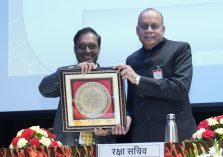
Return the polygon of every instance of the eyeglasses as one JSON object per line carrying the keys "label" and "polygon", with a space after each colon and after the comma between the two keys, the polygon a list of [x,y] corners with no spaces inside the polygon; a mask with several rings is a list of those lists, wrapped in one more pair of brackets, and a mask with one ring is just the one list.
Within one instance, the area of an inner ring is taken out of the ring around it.
{"label": "eyeglasses", "polygon": [[150,26],[152,30],[156,30],[160,28],[161,27],[157,24],[147,25],[149,24],[141,24],[140,23],[139,28],[144,31],[148,30],[148,29]]}
{"label": "eyeglasses", "polygon": [[77,46],[78,49],[81,50],[86,50],[87,48],[87,46],[90,50],[94,50],[98,48],[98,45],[97,45],[93,43],[86,44],[84,43],[79,43]]}

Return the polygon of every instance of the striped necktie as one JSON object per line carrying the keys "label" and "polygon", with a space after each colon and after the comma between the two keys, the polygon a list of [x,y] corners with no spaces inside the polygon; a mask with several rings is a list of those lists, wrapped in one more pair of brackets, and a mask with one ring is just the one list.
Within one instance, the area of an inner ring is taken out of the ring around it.
{"label": "striped necktie", "polygon": [[81,137],[85,145],[92,145],[94,140],[94,136],[93,131],[82,131],[81,133]]}

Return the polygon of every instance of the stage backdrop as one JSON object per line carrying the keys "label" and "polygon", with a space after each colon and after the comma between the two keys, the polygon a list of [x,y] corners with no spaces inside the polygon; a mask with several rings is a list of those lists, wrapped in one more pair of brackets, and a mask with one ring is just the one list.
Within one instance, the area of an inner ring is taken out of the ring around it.
{"label": "stage backdrop", "polygon": [[165,35],[168,39],[186,41],[191,44],[192,50],[194,70],[193,81],[190,93],[190,99],[193,104],[201,103],[205,105],[209,105],[209,103],[223,103],[223,97],[222,91],[223,87],[223,43],[223,33],[221,16],[223,15],[223,0],[189,0],[185,1],[161,0],[152,0],[148,1],[140,0],[112,0],[110,1],[98,0],[91,1],[87,0],[40,0],[36,1],[24,0],[0,0],[0,22],[1,26],[0,33],[0,85],[1,89],[0,100],[0,112],[9,111],[43,110],[56,109],[58,99],[53,99],[45,98],[40,95],[37,87],[44,76],[53,72],[60,66],[75,64],[73,49],[73,37],[77,30],[87,26],[93,27],[102,37],[102,44],[99,62],[101,66],[107,66],[114,65],[125,62],[126,57],[141,46],[135,31],[138,15],[144,9],[150,7],[154,7],[162,12],[165,21],[166,31]]}

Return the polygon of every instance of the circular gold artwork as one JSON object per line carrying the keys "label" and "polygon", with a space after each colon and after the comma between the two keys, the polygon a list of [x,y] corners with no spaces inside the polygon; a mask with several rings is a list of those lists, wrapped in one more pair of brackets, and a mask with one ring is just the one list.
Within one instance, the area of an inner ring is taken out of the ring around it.
{"label": "circular gold artwork", "polygon": [[110,95],[108,90],[101,84],[97,82],[89,82],[82,84],[77,90],[75,96],[75,103],[78,111],[83,115],[90,118],[96,118],[101,116],[106,113],[109,108],[111,101]]}

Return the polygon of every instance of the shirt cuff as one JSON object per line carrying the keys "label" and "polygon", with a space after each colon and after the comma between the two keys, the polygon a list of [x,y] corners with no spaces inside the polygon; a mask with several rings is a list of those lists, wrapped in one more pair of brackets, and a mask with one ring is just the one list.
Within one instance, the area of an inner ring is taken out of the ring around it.
{"label": "shirt cuff", "polygon": [[142,77],[138,75],[135,80],[135,84],[138,85],[140,80],[140,77]]}

